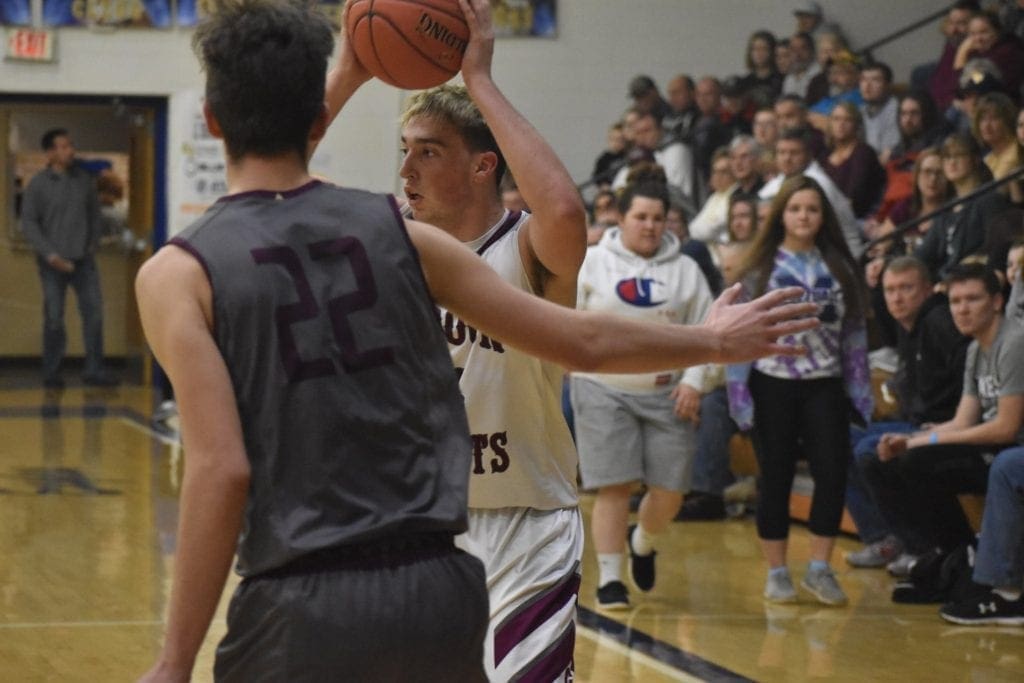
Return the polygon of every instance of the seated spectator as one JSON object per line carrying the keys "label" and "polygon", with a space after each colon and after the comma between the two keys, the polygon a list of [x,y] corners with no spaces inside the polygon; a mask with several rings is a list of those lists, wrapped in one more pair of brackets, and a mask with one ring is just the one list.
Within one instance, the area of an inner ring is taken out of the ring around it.
{"label": "seated spectator", "polygon": [[859,106],[864,122],[864,141],[873,148],[878,155],[880,163],[885,164],[890,157],[892,151],[901,139],[898,120],[899,103],[892,93],[892,70],[887,64],[880,62],[870,62],[861,69],[859,88],[864,103]]}
{"label": "seated spectator", "polygon": [[774,34],[766,30],[760,30],[752,33],[748,40],[745,61],[748,73],[741,78],[739,84],[749,101],[757,108],[771,105],[781,93],[783,76],[776,68],[775,59],[776,40]]}
{"label": "seated spectator", "polygon": [[[990,151],[985,155],[984,161],[992,173],[994,179],[1002,178],[1019,168],[1024,162],[1024,146],[1017,139],[1015,132],[1018,115],[1018,108],[1009,97],[1002,93],[990,93],[980,97],[975,105],[972,128],[975,139]],[[1015,205],[1024,203],[1024,185],[1018,180],[1003,186],[1003,190]]]}
{"label": "seated spectator", "polygon": [[[895,206],[880,225],[872,218],[865,225],[869,237],[873,239],[892,233],[900,225],[915,218],[932,213],[953,197],[953,189],[943,173],[943,164],[939,148],[933,147],[922,151],[915,162],[913,171],[914,183],[913,195]],[[872,307],[875,313],[874,324],[883,346],[892,347],[896,345],[898,324],[890,315],[881,286],[881,274],[889,257],[911,254],[921,243],[934,222],[934,218],[919,223],[908,231],[874,247],[871,260],[865,268],[865,279],[870,290]]]}
{"label": "seated spectator", "polygon": [[730,137],[740,134],[750,134],[752,129],[752,120],[757,107],[749,98],[738,76],[730,76],[721,83],[721,117],[723,122],[729,129]]}
{"label": "seated spectator", "polygon": [[588,247],[596,244],[603,235],[605,230],[611,227],[617,226],[620,218],[618,212],[616,194],[610,190],[599,190],[593,201],[591,222],[588,227]]}
{"label": "seated spectator", "polygon": [[921,150],[939,143],[944,131],[931,99],[924,91],[911,91],[900,98],[898,112],[898,124],[900,132],[900,141],[893,150],[888,161],[885,165],[886,175],[886,190],[877,214],[878,221],[884,220],[894,205],[910,197],[913,192],[913,165]]}
{"label": "seated spectator", "polygon": [[784,81],[785,75],[789,73],[792,63],[792,55],[789,38],[782,38],[777,40],[774,55],[776,71],[781,74]]}
{"label": "seated spectator", "polygon": [[964,625],[1024,625],[1024,599],[1021,594],[1024,583],[1024,495],[1024,446],[1003,451],[995,458],[990,469],[981,530],[974,562],[973,581],[989,588],[986,592],[940,607],[940,616],[947,621]]}
{"label": "seated spectator", "polygon": [[898,364],[896,373],[888,383],[898,399],[899,412],[896,420],[870,423],[866,429],[853,428],[854,459],[847,485],[847,508],[857,527],[864,549],[846,555],[847,562],[854,567],[881,567],[896,560],[903,552],[903,542],[887,527],[861,475],[861,464],[876,456],[879,441],[886,433],[908,433],[920,430],[924,424],[942,423],[952,419],[959,402],[967,347],[970,339],[960,334],[953,322],[948,302],[944,295],[934,293],[931,278],[925,265],[913,257],[900,256],[889,263],[882,277],[885,304],[889,313],[898,324],[897,354]]}
{"label": "seated spectator", "polygon": [[758,226],[757,212],[760,199],[755,195],[733,194],[730,200],[728,219],[728,241],[714,246],[723,280],[726,286],[734,283],[741,263],[757,232]]}
{"label": "seated spectator", "polygon": [[[913,254],[927,264],[935,282],[943,281],[952,268],[969,256],[981,253],[986,240],[989,222],[1010,206],[1004,196],[998,192],[989,192],[936,217],[935,222]],[[964,197],[983,183],[991,179],[991,173],[982,161],[979,149],[971,136],[955,134],[948,137],[941,146],[944,174],[954,190],[957,197]]]}
{"label": "seated spectator", "polygon": [[790,48],[791,60],[789,68],[783,80],[782,95],[794,95],[804,100],[807,95],[808,86],[813,78],[822,72],[822,68],[815,58],[813,38],[805,33],[796,33],[790,39]]}
{"label": "seated spectator", "polygon": [[729,144],[732,136],[731,130],[724,122],[721,110],[721,84],[715,77],[705,76],[698,81],[696,87],[696,102],[701,115],[693,130],[693,150],[696,161],[696,172],[699,190],[698,196],[706,196],[710,172],[711,157],[716,149]]}
{"label": "seated spectator", "polygon": [[[694,194],[694,184],[693,171],[694,165],[693,154],[689,146],[679,141],[673,141],[661,147],[662,134],[660,122],[653,113],[644,112],[639,114],[633,127],[634,145],[641,153],[645,152],[653,156],[654,161],[663,168],[670,188],[692,201]],[[628,167],[623,167],[616,175],[611,186],[616,189],[624,187],[629,171]]]}
{"label": "seated spectator", "polygon": [[786,130],[801,129],[809,136],[812,154],[816,159],[825,149],[825,140],[823,131],[811,126],[808,117],[808,111],[804,102],[800,97],[793,95],[784,95],[777,100],[774,108],[780,133]]}
{"label": "seated spectator", "polygon": [[828,115],[839,102],[849,102],[859,107],[864,101],[859,89],[860,71],[859,58],[847,50],[840,50],[830,59],[827,69],[829,88],[828,93],[814,104],[809,107],[809,119],[812,124],[821,129],[825,129]]}
{"label": "seated spectator", "polygon": [[759,195],[762,199],[773,199],[786,180],[795,176],[804,175],[814,179],[822,189],[838,219],[846,243],[855,259],[859,258],[865,247],[859,224],[846,197],[810,154],[808,138],[805,129],[786,130],[781,134],[776,146],[776,161],[780,174],[770,181],[760,190]]}
{"label": "seated spectator", "polygon": [[805,99],[809,108],[813,107],[820,101],[838,92],[832,82],[829,72],[830,66],[841,53],[849,53],[849,49],[844,38],[837,33],[829,31],[819,33],[816,37],[816,57],[821,70],[809,82]]}
{"label": "seated spectator", "polygon": [[860,219],[866,218],[878,206],[885,188],[886,175],[874,149],[863,140],[863,124],[859,110],[853,102],[839,102],[828,117],[826,136],[827,151],[819,157],[819,162],[824,170],[850,201],[855,216]]}
{"label": "seated spectator", "polygon": [[958,71],[953,65],[959,46],[966,38],[970,19],[981,11],[977,0],[959,0],[950,7],[942,27],[946,39],[939,60],[928,81],[928,91],[940,112],[945,112],[955,101],[958,85]]}
{"label": "seated spectator", "polygon": [[717,297],[723,289],[723,282],[721,274],[715,262],[712,250],[705,243],[690,236],[688,221],[684,207],[670,203],[666,216],[665,222],[666,230],[675,235],[680,240],[681,252],[695,261],[706,279],[713,295]]}
{"label": "seated spectator", "polygon": [[689,236],[708,245],[727,241],[727,216],[730,198],[737,187],[730,162],[730,150],[721,147],[713,156],[710,183],[711,193],[705,201],[700,211],[689,224]]}
{"label": "seated spectator", "polygon": [[733,179],[736,184],[733,192],[745,194],[755,194],[763,187],[764,182],[760,172],[761,149],[755,139],[748,135],[738,135],[729,143],[728,156]]}
{"label": "seated spectator", "polygon": [[659,122],[669,113],[670,108],[661,95],[655,83],[651,77],[646,75],[637,75],[630,82],[628,92],[630,97],[633,101],[633,107],[639,112],[653,114]]}
{"label": "seated spectator", "polygon": [[604,189],[611,186],[612,180],[620,165],[625,163],[627,144],[623,129],[623,122],[615,122],[607,129],[606,146],[595,162],[591,177],[599,189]]}
{"label": "seated spectator", "polygon": [[981,58],[991,61],[999,70],[1005,92],[1016,101],[1020,99],[1022,80],[1024,76],[1024,46],[1016,36],[1004,34],[1000,23],[996,15],[986,12],[973,15],[968,24],[967,36],[958,47],[953,64],[955,70],[961,71],[970,59]]}
{"label": "seated spectator", "polygon": [[1003,321],[1001,285],[993,270],[981,264],[961,264],[952,270],[947,281],[951,312],[958,331],[972,338],[967,354],[962,393],[953,419],[910,434],[885,433],[878,442],[877,456],[864,462],[863,473],[886,524],[906,545],[911,554],[919,555],[936,548],[949,551],[972,540],[975,536],[955,496],[961,493],[985,493],[989,464],[995,455],[1009,446],[1022,443],[1024,420],[1024,333]]}
{"label": "seated spectator", "polygon": [[668,82],[667,91],[669,112],[662,121],[662,127],[667,137],[674,137],[684,142],[692,142],[693,129],[701,114],[695,100],[695,84],[688,75],[680,74]]}
{"label": "seated spectator", "polygon": [[1004,92],[1002,77],[998,68],[988,59],[971,59],[960,73],[959,85],[954,105],[945,112],[947,127],[950,132],[971,134],[975,112],[975,106],[980,97],[992,93]]}
{"label": "seated spectator", "polygon": [[770,162],[773,166],[773,157],[771,153],[777,140],[779,132],[779,123],[773,105],[764,107],[756,111],[754,117],[752,125],[752,135],[760,147],[762,160],[762,171],[766,162]]}

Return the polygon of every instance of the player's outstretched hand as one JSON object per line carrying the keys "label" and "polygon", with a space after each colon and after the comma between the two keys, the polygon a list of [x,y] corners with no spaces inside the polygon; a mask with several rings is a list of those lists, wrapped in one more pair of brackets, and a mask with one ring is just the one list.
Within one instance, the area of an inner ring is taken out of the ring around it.
{"label": "player's outstretched hand", "polygon": [[806,290],[796,287],[774,290],[750,302],[736,303],[741,293],[741,286],[736,284],[726,290],[713,304],[704,325],[711,328],[717,335],[720,343],[720,362],[727,363],[743,362],[771,355],[801,355],[806,349],[779,342],[784,337],[817,327],[820,323],[816,317],[817,305],[813,303],[791,303],[804,295]]}
{"label": "player's outstretched hand", "polygon": [[472,82],[476,77],[491,79],[491,67],[494,48],[494,34],[492,22],[490,0],[459,0],[469,31],[470,37],[462,61],[461,72],[468,88],[472,88]]}

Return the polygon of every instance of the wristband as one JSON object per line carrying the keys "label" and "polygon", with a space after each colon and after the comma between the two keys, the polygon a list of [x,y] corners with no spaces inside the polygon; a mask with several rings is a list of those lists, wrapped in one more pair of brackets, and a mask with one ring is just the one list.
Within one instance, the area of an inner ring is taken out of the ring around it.
{"label": "wristband", "polygon": [[929,434],[928,443],[933,445],[938,443],[939,437],[937,432],[934,431]]}

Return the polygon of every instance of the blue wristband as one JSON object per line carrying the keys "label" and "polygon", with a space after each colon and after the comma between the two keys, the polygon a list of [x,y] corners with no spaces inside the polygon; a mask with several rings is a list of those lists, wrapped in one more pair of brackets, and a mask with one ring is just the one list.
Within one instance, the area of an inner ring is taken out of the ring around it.
{"label": "blue wristband", "polygon": [[939,440],[938,432],[932,431],[929,436],[928,441],[929,444],[937,444]]}

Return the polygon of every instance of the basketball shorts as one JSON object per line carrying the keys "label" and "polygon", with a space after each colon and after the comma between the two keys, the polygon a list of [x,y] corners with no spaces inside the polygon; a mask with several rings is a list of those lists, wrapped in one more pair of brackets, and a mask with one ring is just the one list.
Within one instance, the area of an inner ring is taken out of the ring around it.
{"label": "basketball shorts", "polygon": [[574,675],[575,620],[583,545],[582,517],[577,507],[545,511],[527,508],[469,509],[469,532],[456,537],[457,545],[484,561],[490,604],[490,622],[484,648],[486,673],[491,682],[524,681],[536,682],[571,681]]}
{"label": "basketball shorts", "polygon": [[258,682],[410,681],[435,682],[487,681],[482,662],[488,612],[484,570],[480,561],[450,544],[447,551],[406,562],[361,560],[358,567],[306,570],[248,578],[237,587],[228,610],[228,632],[217,648],[214,674],[217,681]]}
{"label": "basketball shorts", "polygon": [[696,443],[696,432],[692,423],[680,420],[674,413],[674,402],[667,391],[651,394],[631,394],[585,378],[573,378],[571,391],[582,482],[585,488],[590,489],[639,481],[651,486],[684,493],[689,490]]}

